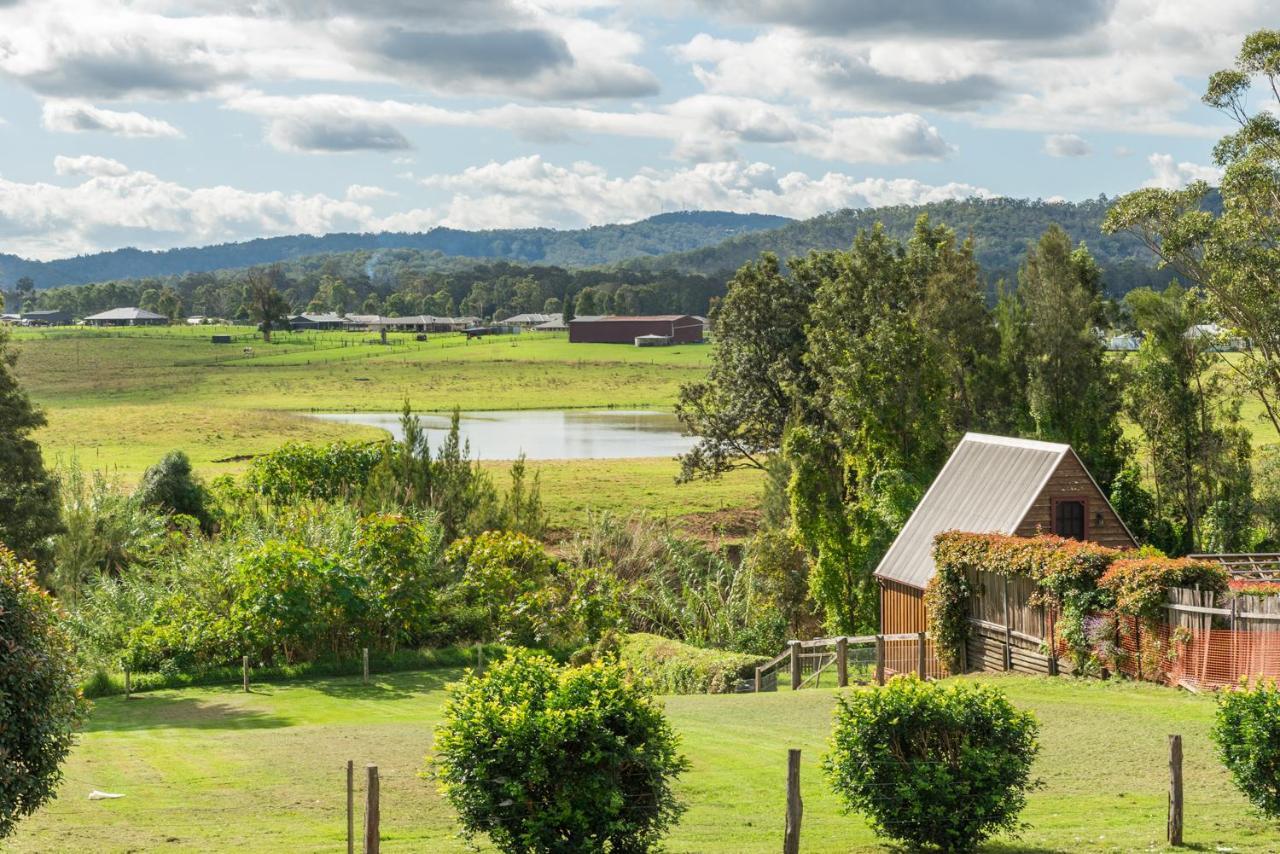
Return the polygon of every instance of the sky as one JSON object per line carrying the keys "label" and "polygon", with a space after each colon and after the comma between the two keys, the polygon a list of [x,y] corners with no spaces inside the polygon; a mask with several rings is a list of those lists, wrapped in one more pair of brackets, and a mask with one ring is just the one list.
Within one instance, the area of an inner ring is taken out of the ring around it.
{"label": "sky", "polygon": [[586,226],[631,221],[669,210],[710,209],[810,217],[829,210],[987,195],[1073,200],[1217,177],[1209,155],[1227,120],[1198,100],[1210,72],[1230,65],[1245,34],[1276,23],[1264,0],[965,0],[46,0],[0,0],[0,251],[42,260],[121,247],[164,248],[308,232]]}

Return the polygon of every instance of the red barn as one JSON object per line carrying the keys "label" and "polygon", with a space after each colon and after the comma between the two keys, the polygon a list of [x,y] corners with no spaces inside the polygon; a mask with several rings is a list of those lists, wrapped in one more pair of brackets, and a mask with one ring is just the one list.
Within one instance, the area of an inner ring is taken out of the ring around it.
{"label": "red barn", "polygon": [[671,344],[696,343],[703,340],[703,322],[696,317],[684,315],[632,316],[609,315],[596,317],[580,317],[572,319],[569,324],[569,340],[576,343],[618,343],[633,344],[639,336],[653,335],[669,338]]}

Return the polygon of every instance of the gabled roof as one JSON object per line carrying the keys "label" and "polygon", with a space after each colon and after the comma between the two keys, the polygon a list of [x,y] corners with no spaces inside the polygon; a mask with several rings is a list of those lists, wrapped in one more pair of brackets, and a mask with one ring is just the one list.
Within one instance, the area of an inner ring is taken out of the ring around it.
{"label": "gabled roof", "polygon": [[964,436],[884,556],[875,572],[876,576],[923,589],[934,573],[932,551],[934,536],[945,531],[958,530],[974,533],[995,533],[1012,534],[1027,515],[1033,503],[1065,456],[1074,453],[1069,445],[1032,440],[969,433]]}
{"label": "gabled roof", "polygon": [[166,316],[135,307],[124,307],[111,309],[85,318],[85,320],[169,320]]}
{"label": "gabled roof", "polygon": [[668,322],[693,318],[687,315],[659,315],[637,316],[607,315],[603,316],[586,316],[576,317],[569,322],[625,322],[648,321],[659,321]]}

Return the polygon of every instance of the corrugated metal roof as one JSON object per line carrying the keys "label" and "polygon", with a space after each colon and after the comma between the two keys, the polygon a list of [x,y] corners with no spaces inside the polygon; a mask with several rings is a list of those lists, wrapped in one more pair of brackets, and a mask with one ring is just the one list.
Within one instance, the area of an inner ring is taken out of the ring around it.
{"label": "corrugated metal roof", "polygon": [[112,309],[84,318],[88,320],[135,320],[140,319],[167,320],[166,316],[135,307],[125,307]]}
{"label": "corrugated metal roof", "polygon": [[932,553],[933,538],[940,533],[951,529],[977,533],[1013,533],[1060,462],[1070,450],[1069,445],[971,433],[962,439],[886,553],[876,571],[875,575],[924,589],[934,572]]}

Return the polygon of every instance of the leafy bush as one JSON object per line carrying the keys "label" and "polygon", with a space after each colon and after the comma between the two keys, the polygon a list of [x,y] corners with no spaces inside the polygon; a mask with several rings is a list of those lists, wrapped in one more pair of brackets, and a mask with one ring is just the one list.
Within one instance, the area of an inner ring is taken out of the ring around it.
{"label": "leafy bush", "polygon": [[205,490],[193,474],[190,460],[182,450],[168,452],[160,461],[146,470],[135,496],[142,506],[156,509],[167,515],[178,514],[189,516],[197,520],[203,525],[207,525],[209,517],[205,507]]}
{"label": "leafy bush", "polygon": [[1219,697],[1215,721],[1211,736],[1217,747],[1220,758],[1231,774],[1235,784],[1254,806],[1271,818],[1280,817],[1280,691],[1273,680],[1260,682],[1252,688],[1244,686],[1222,692]]}
{"label": "leafy bush", "polygon": [[1038,784],[1030,776],[1032,763],[1038,751],[1038,726],[1032,713],[1016,709],[997,688],[987,685],[926,683],[910,676],[894,678],[882,689],[853,691],[839,697],[829,754],[823,760],[825,774],[848,809],[864,813],[879,834],[916,846],[934,846],[947,851],[969,851],[995,833],[1017,831],[1028,792]]}
{"label": "leafy bush", "polygon": [[1107,596],[1098,592],[1098,581],[1121,552],[1095,544],[1046,535],[1028,538],[995,534],[977,534],[949,531],[935,536],[933,552],[936,571],[926,590],[925,598],[930,630],[936,641],[939,653],[951,668],[957,667],[968,635],[968,600],[972,592],[968,580],[968,571],[976,570],[1030,578],[1040,587],[1044,604],[1052,604],[1060,610],[1062,635],[1077,658],[1087,657],[1089,645],[1084,628],[1085,616],[1107,604]]}
{"label": "leafy bush", "polygon": [[635,673],[652,682],[658,692],[664,694],[714,694],[735,692],[738,681],[754,678],[754,669],[765,661],[765,657],[701,648],[647,633],[632,633],[621,637],[617,652],[619,661]]}
{"label": "leafy bush", "polygon": [[480,675],[471,674],[453,687],[440,724],[436,729],[433,764],[444,794],[457,811],[466,836],[485,834],[502,852],[636,852],[650,850],[674,824],[682,810],[673,791],[674,780],[688,765],[677,751],[677,738],[651,695],[631,681],[621,667],[600,662],[566,670],[542,654],[518,651]]}
{"label": "leafy bush", "polygon": [[87,709],[76,685],[71,641],[61,624],[60,615],[51,597],[38,586],[34,564],[19,560],[12,552],[0,545],[0,642],[6,647],[0,661],[0,754],[3,758],[3,771],[0,775],[0,839],[12,833],[17,822],[53,798],[61,778],[60,766],[73,744],[73,733]]}
{"label": "leafy bush", "polygon": [[343,441],[318,446],[290,441],[274,451],[255,457],[250,464],[245,480],[252,489],[282,504],[301,498],[332,500],[358,494],[384,456],[386,448],[378,444],[357,444]]}
{"label": "leafy bush", "polygon": [[1199,585],[1203,590],[1221,593],[1227,589],[1230,575],[1220,563],[1161,557],[1141,557],[1115,560],[1099,581],[1099,587],[1113,595],[1115,609],[1122,614],[1153,620],[1161,615],[1168,588]]}
{"label": "leafy bush", "polygon": [[523,534],[501,531],[491,531],[456,541],[449,547],[445,558],[456,566],[461,576],[460,588],[469,603],[481,610],[492,639],[523,646],[573,646],[598,639],[605,630],[616,627],[619,620],[618,589],[612,577],[589,567],[574,567],[549,555],[540,543]]}

